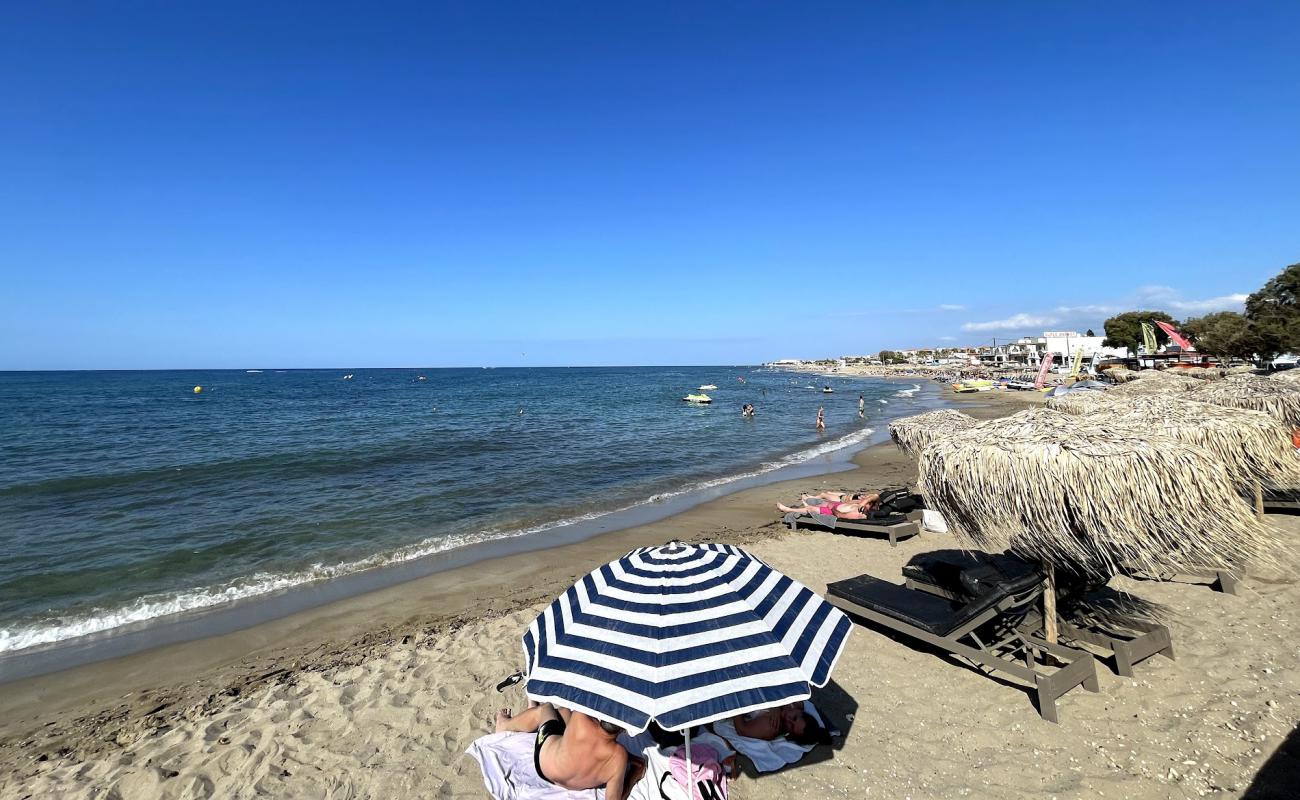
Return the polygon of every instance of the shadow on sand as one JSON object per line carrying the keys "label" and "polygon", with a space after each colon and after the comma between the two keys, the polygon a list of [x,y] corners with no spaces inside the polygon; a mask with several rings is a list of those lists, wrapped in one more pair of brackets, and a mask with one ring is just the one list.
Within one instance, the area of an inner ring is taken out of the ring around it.
{"label": "shadow on sand", "polygon": [[1256,775],[1250,786],[1242,796],[1242,800],[1293,800],[1300,797],[1300,727],[1296,727],[1281,744]]}

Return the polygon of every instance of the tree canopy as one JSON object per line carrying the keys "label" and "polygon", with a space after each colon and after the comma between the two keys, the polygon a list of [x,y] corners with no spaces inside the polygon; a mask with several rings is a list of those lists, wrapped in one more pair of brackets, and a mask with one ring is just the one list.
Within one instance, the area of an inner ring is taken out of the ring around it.
{"label": "tree canopy", "polygon": [[1222,359],[1231,358],[1252,359],[1261,347],[1261,340],[1250,320],[1238,312],[1223,311],[1184,321],[1181,329],[1194,340],[1197,351],[1213,355]]}
{"label": "tree canopy", "polygon": [[[1135,354],[1142,339],[1141,323],[1145,322],[1162,321],[1174,324],[1177,320],[1162,311],[1129,311],[1114,316],[1106,320],[1103,325],[1106,336],[1102,346],[1127,348]],[[1157,342],[1162,344],[1168,341],[1167,335],[1156,327]]]}
{"label": "tree canopy", "polygon": [[1249,320],[1258,339],[1258,354],[1265,359],[1271,359],[1282,353],[1300,351],[1300,264],[1291,264],[1259,290],[1248,297],[1245,306],[1245,317]]}

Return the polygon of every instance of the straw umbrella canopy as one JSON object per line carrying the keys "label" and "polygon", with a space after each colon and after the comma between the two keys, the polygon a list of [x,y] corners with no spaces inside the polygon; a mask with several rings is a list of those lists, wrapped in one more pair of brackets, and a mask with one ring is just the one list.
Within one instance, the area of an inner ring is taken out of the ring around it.
{"label": "straw umbrella canopy", "polygon": [[1141,395],[1175,395],[1182,394],[1201,387],[1205,382],[1186,376],[1167,372],[1146,371],[1138,373],[1141,377],[1117,387],[1110,391],[1122,394]]}
{"label": "straw umbrella canopy", "polygon": [[1194,399],[1225,406],[1265,412],[1277,418],[1292,428],[1300,428],[1300,389],[1273,379],[1250,375],[1236,375],[1224,380],[1206,384],[1195,392]]}
{"label": "straw umbrella canopy", "polygon": [[926,446],[920,454],[920,487],[930,505],[941,511],[960,544],[983,549],[1009,549],[1048,565],[1070,565],[1109,575],[1123,564],[1150,571],[1193,568],[1226,568],[1244,559],[1259,559],[1271,553],[1272,533],[1237,494],[1227,468],[1206,451],[1130,422],[1063,414],[1048,410],[1030,410],[981,424]]}
{"label": "straw umbrella canopy", "polygon": [[1194,367],[1184,370],[1184,374],[1194,378],[1205,380],[1218,380],[1226,377],[1226,371],[1217,367]]}
{"label": "straw umbrella canopy", "polygon": [[[1277,372],[1270,376],[1270,379],[1283,383],[1285,385],[1292,385],[1290,384],[1300,385],[1300,369],[1293,369],[1295,368]],[[1247,373],[1231,373],[1232,375],[1245,374]]]}
{"label": "straw umbrella canopy", "polygon": [[958,431],[964,430],[976,424],[977,420],[964,413],[950,409],[942,409],[895,420],[889,424],[890,436],[901,451],[915,458],[923,448],[934,440],[947,437]]}
{"label": "straw umbrella canopy", "polygon": [[1136,397],[1132,395],[1122,395],[1112,390],[1110,391],[1078,391],[1047,398],[1046,408],[1069,414],[1087,414],[1108,409],[1121,404],[1128,398]]}
{"label": "straw umbrella canopy", "polygon": [[1097,415],[1095,421],[1103,424],[1112,419],[1122,420],[1201,448],[1211,453],[1226,466],[1237,489],[1249,492],[1258,486],[1291,487],[1300,485],[1300,461],[1295,454],[1289,431],[1278,419],[1262,412],[1223,406],[1181,398],[1121,396],[1086,403],[1068,396],[1049,400],[1048,407],[1069,414]]}
{"label": "straw umbrella canopy", "polygon": [[1118,384],[1126,383],[1135,379],[1142,373],[1125,367],[1119,366],[1106,369],[1103,374],[1107,378]]}
{"label": "straw umbrella canopy", "polygon": [[1254,374],[1256,370],[1255,367],[1248,365],[1238,365],[1240,366],[1230,367],[1225,370],[1226,375],[1228,376],[1244,374]]}

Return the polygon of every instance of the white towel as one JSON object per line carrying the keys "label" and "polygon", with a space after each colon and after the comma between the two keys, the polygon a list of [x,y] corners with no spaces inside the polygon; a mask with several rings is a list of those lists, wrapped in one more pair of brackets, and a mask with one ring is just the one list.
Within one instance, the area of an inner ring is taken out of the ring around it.
{"label": "white towel", "polygon": [[[808,752],[813,749],[813,745],[799,745],[782,736],[770,741],[741,736],[730,719],[713,722],[714,731],[739,752],[749,758],[759,772],[773,772],[798,761]],[[812,716],[824,727],[828,727],[814,705],[808,701],[804,701],[804,711]]]}
{"label": "white towel", "polygon": [[[605,794],[603,788],[572,792],[538,778],[533,760],[534,733],[490,733],[472,742],[466,752],[479,763],[488,793],[496,800],[603,800]],[[647,760],[646,773],[630,793],[633,800],[689,800],[686,791],[673,779],[668,758],[659,751],[648,734],[643,733],[637,737],[621,736],[619,741],[633,753],[638,753]],[[718,736],[704,732],[692,739],[692,745],[709,744],[724,758],[735,751]]]}
{"label": "white towel", "polygon": [[945,519],[939,511],[931,509],[924,509],[922,512],[922,522],[923,528],[927,531],[937,533],[947,533],[948,529]]}

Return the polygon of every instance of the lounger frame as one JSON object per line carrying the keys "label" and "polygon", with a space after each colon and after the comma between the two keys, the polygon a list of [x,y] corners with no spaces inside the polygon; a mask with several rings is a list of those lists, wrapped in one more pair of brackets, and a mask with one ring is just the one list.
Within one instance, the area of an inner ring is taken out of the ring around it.
{"label": "lounger frame", "polygon": [[[1177,659],[1167,626],[1132,618],[1102,622],[1082,614],[1068,618],[1058,617],[1058,630],[1062,638],[1087,644],[1110,652],[1115,674],[1124,677],[1132,677],[1134,665],[1154,655],[1161,655],[1172,661]],[[906,587],[955,601],[966,599],[959,594],[936,584],[906,576],[905,583]],[[1042,614],[1032,613],[1021,622],[1018,629],[1035,634],[1042,630]]]}
{"label": "lounger frame", "polygon": [[800,526],[823,529],[838,533],[857,535],[868,534],[886,536],[891,547],[896,547],[899,540],[918,535],[921,531],[920,523],[911,519],[888,525],[872,523],[868,520],[842,520],[831,515],[813,514],[801,514],[792,512],[785,515],[784,522],[790,530],[795,530]]}
{"label": "lounger frame", "polygon": [[[1089,692],[1101,691],[1091,654],[1066,646],[1052,643],[1018,629],[1008,630],[995,640],[984,642],[975,632],[984,625],[1032,600],[1022,593],[1005,597],[945,636],[940,636],[891,616],[858,604],[829,590],[826,598],[829,602],[849,614],[917,639],[952,654],[962,656],[980,667],[1008,674],[1028,685],[1035,695],[1039,712],[1044,720],[1054,723],[1059,722],[1056,701],[1074,687],[1082,685]],[[1046,661],[1047,653],[1065,664],[1051,672],[1044,671],[1037,663]],[[1035,597],[1041,592],[1041,584],[1031,591]],[[960,640],[971,639],[973,647]]]}

